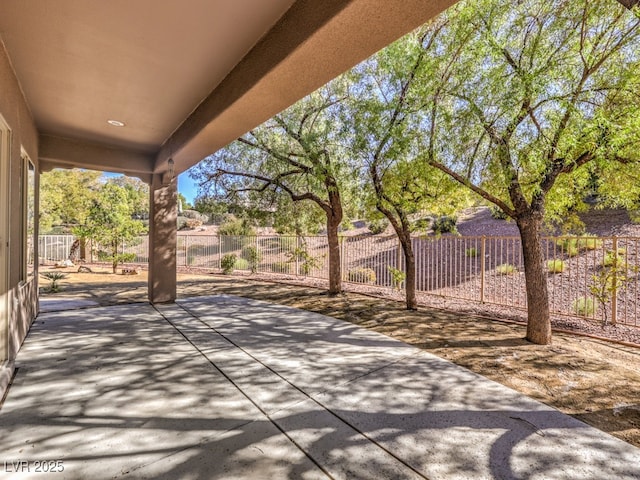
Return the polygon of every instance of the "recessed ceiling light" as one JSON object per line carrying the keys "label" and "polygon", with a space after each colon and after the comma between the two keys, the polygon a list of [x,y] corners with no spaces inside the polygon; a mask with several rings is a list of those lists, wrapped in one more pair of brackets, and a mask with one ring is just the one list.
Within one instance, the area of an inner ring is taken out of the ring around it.
{"label": "recessed ceiling light", "polygon": [[125,125],[125,123],[117,120],[109,119],[111,120],[107,120],[107,123],[112,126],[119,127],[124,127]]}

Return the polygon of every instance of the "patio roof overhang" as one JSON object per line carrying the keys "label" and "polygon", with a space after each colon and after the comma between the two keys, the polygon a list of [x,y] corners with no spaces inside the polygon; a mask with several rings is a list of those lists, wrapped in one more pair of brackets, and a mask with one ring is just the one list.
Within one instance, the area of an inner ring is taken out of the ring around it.
{"label": "patio roof overhang", "polygon": [[[147,179],[168,169],[168,158],[174,159],[176,173],[182,172],[207,156],[454,3],[454,0],[245,0],[226,1],[200,0],[113,0],[106,2],[99,0],[3,0],[0,17],[0,35],[38,128],[40,166],[43,171],[57,166],[116,171]],[[108,124],[109,119],[125,123],[121,128]]]}

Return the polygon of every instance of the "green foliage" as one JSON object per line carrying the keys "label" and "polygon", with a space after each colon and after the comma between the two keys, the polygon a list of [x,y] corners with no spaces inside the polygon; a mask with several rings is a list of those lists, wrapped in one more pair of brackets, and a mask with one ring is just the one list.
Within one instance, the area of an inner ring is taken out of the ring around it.
{"label": "green foliage", "polygon": [[496,273],[499,275],[512,275],[517,273],[518,271],[517,267],[511,264],[501,264],[496,267]]}
{"label": "green foliage", "polygon": [[627,288],[630,283],[636,280],[638,270],[636,266],[630,265],[625,259],[626,250],[621,248],[616,251],[610,251],[606,253],[601,266],[598,270],[596,274],[592,275],[592,281],[589,287],[589,291],[600,304],[604,313],[603,323],[605,326],[608,322],[607,304],[612,300],[614,294]]}
{"label": "green foliage", "polygon": [[133,208],[128,202],[129,194],[127,189],[114,183],[106,183],[102,189],[98,192],[93,200],[86,222],[86,227],[90,237],[101,245],[106,254],[103,259],[112,263],[113,273],[116,273],[117,266],[125,259],[119,251],[123,242],[133,241],[146,229],[141,221],[132,219]]}
{"label": "green foliage", "polygon": [[583,297],[578,298],[573,301],[572,305],[572,309],[575,314],[580,316],[587,317],[592,317],[596,312],[596,305],[594,299],[590,297]]}
{"label": "green foliage", "polygon": [[556,243],[560,248],[562,253],[563,253],[569,257],[577,256],[580,252],[579,243],[579,237],[564,237],[557,240]]}
{"label": "green foliage", "polygon": [[602,248],[603,243],[602,240],[597,238],[592,235],[586,233],[580,237],[577,242],[577,247],[582,250],[594,250]]}
{"label": "green foliage", "polygon": [[227,254],[222,257],[221,261],[221,265],[222,273],[226,275],[232,274],[236,265],[237,257],[235,254]]}
{"label": "green foliage", "polygon": [[[386,266],[392,277],[392,287],[396,290],[401,290],[404,283],[406,279],[406,274],[405,272],[394,267],[390,265]],[[375,283],[375,279],[374,281],[373,283]],[[374,274],[375,276],[375,271]]]}
{"label": "green foliage", "polygon": [[107,180],[106,184],[116,185],[125,190],[127,198],[126,202],[131,213],[132,218],[137,219],[147,219],[149,214],[149,189],[148,185],[139,179],[134,177],[129,177],[123,175],[115,177],[112,177]]}
{"label": "green foliage", "polygon": [[313,270],[321,268],[322,264],[321,262],[323,257],[311,255],[308,251],[305,242],[299,247],[287,253],[288,261],[292,265],[297,262],[300,262],[300,268],[303,275],[309,275]]}
{"label": "green foliage", "polygon": [[243,270],[244,271],[249,270],[249,263],[246,259],[242,258],[237,258],[235,262],[235,268],[239,270]]}
{"label": "green foliage", "polygon": [[68,233],[68,229],[72,227],[85,224],[93,199],[102,186],[100,181],[101,173],[99,172],[75,169],[71,170],[63,169],[55,169],[49,172],[45,172],[40,175],[40,234],[51,233],[55,225],[64,225],[56,231],[60,233]]}
{"label": "green foliage", "polygon": [[473,258],[477,257],[478,256],[478,252],[476,248],[473,247],[465,249],[465,253],[466,257]]}
{"label": "green foliage", "polygon": [[259,264],[261,260],[261,254],[257,247],[252,245],[248,245],[242,248],[241,257],[247,261],[251,273],[256,273],[258,269]]}
{"label": "green foliage", "polygon": [[378,218],[369,221],[367,226],[371,233],[375,235],[383,233],[387,228],[390,222],[385,218]]}
{"label": "green foliage", "polygon": [[413,222],[412,227],[412,231],[417,232],[421,232],[419,231],[425,232],[431,227],[432,219],[428,217],[423,217]]}
{"label": "green foliage", "polygon": [[457,234],[458,232],[456,226],[457,218],[453,216],[440,216],[435,218],[432,225],[432,228],[435,234],[438,235],[446,233],[452,233]]}
{"label": "green foliage", "polygon": [[507,220],[509,217],[502,209],[494,205],[493,205],[489,207],[491,216],[492,218],[502,220]]}
{"label": "green foliage", "polygon": [[606,252],[603,258],[602,263],[602,267],[617,267],[625,262],[625,258],[626,250],[624,249],[619,249],[615,252],[610,250]]}
{"label": "green foliage", "polygon": [[553,259],[547,261],[547,271],[552,274],[555,274],[564,272],[565,268],[565,263],[563,260],[559,259]]}
{"label": "green foliage", "polygon": [[376,283],[376,274],[374,270],[370,268],[363,267],[360,267],[349,270],[347,277],[349,282],[357,283],[374,284]]}
{"label": "green foliage", "polygon": [[40,274],[51,282],[47,289],[48,293],[56,293],[60,291],[59,281],[66,278],[68,276],[64,273],[60,272],[51,271],[49,272],[44,272]]}
{"label": "green foliage", "polygon": [[219,235],[228,236],[255,236],[255,231],[247,219],[239,219],[232,216],[224,221],[219,227],[218,231]]}

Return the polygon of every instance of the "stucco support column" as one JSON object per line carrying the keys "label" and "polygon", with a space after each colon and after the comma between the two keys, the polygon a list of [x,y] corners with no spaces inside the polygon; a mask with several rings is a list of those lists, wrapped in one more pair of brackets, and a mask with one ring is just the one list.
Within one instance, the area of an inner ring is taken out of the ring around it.
{"label": "stucco support column", "polygon": [[149,274],[148,278],[149,302],[154,303],[162,303],[173,302],[176,298],[176,256],[177,234],[177,178],[163,182],[162,175],[153,175],[150,188],[149,237]]}

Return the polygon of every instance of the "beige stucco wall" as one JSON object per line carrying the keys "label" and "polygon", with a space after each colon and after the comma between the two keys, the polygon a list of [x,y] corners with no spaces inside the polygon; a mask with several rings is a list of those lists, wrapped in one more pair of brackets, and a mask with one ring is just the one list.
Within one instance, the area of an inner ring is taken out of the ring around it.
{"label": "beige stucco wall", "polygon": [[23,196],[22,187],[23,164],[21,148],[28,154],[36,169],[35,203],[36,207],[35,218],[38,219],[38,178],[39,174],[38,159],[38,137],[37,130],[4,46],[0,37],[0,114],[11,130],[11,146],[9,158],[9,247],[8,254],[9,338],[8,353],[2,354],[4,358],[0,358],[0,365],[14,359],[37,312],[37,272],[25,282],[21,280],[22,272],[21,262],[24,257],[23,230]]}

